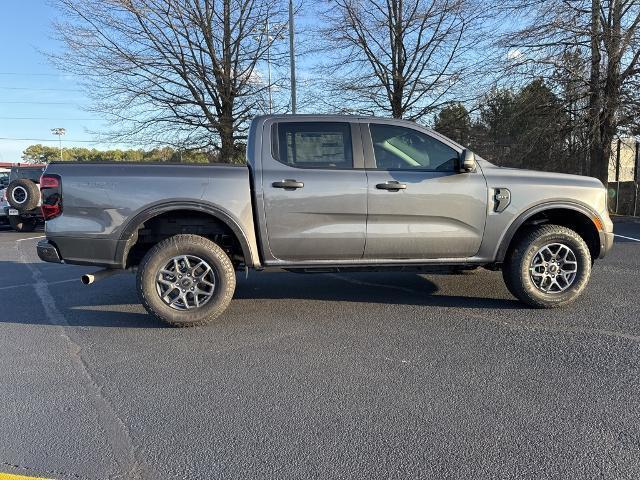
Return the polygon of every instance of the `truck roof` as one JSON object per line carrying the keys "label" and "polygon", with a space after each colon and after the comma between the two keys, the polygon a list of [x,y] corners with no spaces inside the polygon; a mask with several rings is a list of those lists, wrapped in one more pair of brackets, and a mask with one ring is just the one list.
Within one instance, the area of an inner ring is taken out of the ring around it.
{"label": "truck roof", "polygon": [[466,147],[441,134],[429,127],[418,123],[412,120],[395,118],[350,114],[269,114],[254,117],[254,122],[263,122],[270,119],[293,121],[297,119],[308,120],[346,122],[350,121],[379,122],[398,124],[404,124],[408,126],[418,126],[422,129],[426,130],[439,137],[445,138],[447,142],[454,144],[462,150]]}
{"label": "truck roof", "polygon": [[253,118],[256,120],[276,119],[281,120],[294,120],[298,118],[307,120],[316,118],[324,121],[328,120],[345,121],[363,120],[370,121],[390,121],[411,124],[416,124],[416,122],[411,120],[395,118],[352,114],[269,114],[265,115],[260,115]]}

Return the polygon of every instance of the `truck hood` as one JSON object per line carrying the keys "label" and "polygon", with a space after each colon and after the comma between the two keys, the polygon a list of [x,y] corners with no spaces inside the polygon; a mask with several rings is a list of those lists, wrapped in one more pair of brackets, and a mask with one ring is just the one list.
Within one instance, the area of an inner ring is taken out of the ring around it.
{"label": "truck hood", "polygon": [[596,178],[580,175],[550,172],[504,167],[497,166],[483,159],[478,160],[489,186],[498,186],[494,183],[502,183],[515,186],[520,185],[556,186],[560,188],[567,187],[571,187],[592,188],[601,190],[605,190],[604,186],[600,180]]}
{"label": "truck hood", "polygon": [[590,177],[577,175],[499,167],[480,159],[478,163],[484,175],[491,195],[499,189],[509,189],[511,198],[510,211],[516,217],[529,209],[542,204],[551,203],[560,205],[580,204],[599,216],[605,227],[606,231],[612,231],[612,224],[608,214],[607,199],[607,192],[600,180]]}

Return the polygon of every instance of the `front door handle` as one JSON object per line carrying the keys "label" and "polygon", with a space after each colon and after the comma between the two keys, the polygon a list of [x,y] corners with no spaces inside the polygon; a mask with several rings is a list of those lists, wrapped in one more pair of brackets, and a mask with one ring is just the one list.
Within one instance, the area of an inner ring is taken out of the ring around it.
{"label": "front door handle", "polygon": [[376,188],[379,189],[393,191],[397,191],[406,189],[407,185],[406,184],[395,181],[388,181],[388,182],[376,184]]}
{"label": "front door handle", "polygon": [[297,181],[293,179],[285,179],[285,180],[273,182],[272,185],[275,188],[281,188],[291,190],[293,190],[304,187],[304,183],[302,182]]}

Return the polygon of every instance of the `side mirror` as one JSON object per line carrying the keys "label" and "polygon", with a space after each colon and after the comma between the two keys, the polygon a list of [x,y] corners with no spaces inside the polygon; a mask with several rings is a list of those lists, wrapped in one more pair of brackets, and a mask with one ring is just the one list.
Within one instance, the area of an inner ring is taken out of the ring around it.
{"label": "side mirror", "polygon": [[475,154],[468,149],[466,149],[462,152],[461,157],[460,168],[460,172],[470,172],[476,169],[476,161]]}

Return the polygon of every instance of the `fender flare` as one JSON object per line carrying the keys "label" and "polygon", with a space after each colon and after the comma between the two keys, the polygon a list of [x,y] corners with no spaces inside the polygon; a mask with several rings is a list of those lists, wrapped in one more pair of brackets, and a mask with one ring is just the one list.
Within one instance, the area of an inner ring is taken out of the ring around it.
{"label": "fender flare", "polygon": [[[535,215],[548,210],[557,209],[562,209],[573,210],[584,215],[593,222],[593,217],[597,218],[602,222],[598,214],[585,204],[567,201],[559,202],[547,202],[533,206],[526,210],[513,220],[507,229],[500,242],[496,255],[495,261],[499,263],[503,262],[509,246],[518,229],[528,220]],[[598,232],[599,230],[597,226],[594,222],[594,226]]]}
{"label": "fender flare", "polygon": [[124,268],[126,267],[126,261],[130,249],[137,240],[136,232],[143,223],[157,216],[171,211],[182,210],[189,210],[207,214],[215,218],[229,228],[239,241],[247,266],[253,266],[254,260],[248,241],[244,232],[232,216],[215,205],[200,201],[166,201],[147,208],[133,216],[126,224],[122,230],[116,249],[115,261]]}

